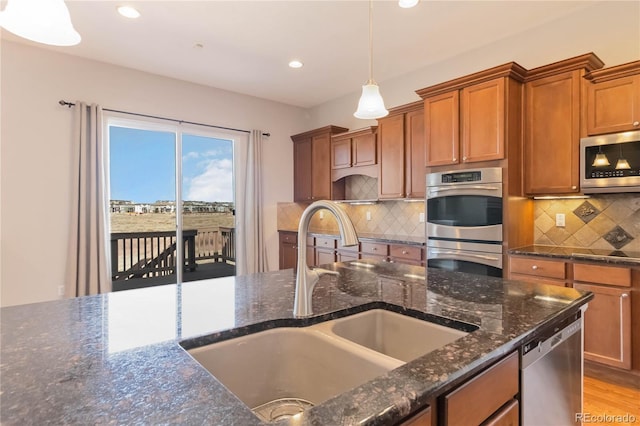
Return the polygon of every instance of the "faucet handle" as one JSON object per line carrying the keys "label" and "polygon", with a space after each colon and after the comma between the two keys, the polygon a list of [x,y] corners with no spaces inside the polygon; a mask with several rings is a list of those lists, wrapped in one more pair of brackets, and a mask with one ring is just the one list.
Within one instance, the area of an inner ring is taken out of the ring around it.
{"label": "faucet handle", "polygon": [[318,276],[327,274],[332,275],[338,276],[341,274],[337,271],[329,270],[330,269],[319,268],[315,268],[311,271],[317,272]]}

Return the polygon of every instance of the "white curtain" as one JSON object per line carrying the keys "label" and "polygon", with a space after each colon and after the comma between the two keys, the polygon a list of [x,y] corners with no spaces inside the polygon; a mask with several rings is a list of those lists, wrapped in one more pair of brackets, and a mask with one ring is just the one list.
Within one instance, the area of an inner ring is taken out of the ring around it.
{"label": "white curtain", "polygon": [[263,135],[261,130],[254,130],[250,133],[246,149],[237,149],[238,157],[236,179],[236,245],[237,249],[236,258],[236,275],[242,275],[266,271],[268,267],[264,228],[264,212],[262,180],[263,169],[262,156]]}
{"label": "white curtain", "polygon": [[75,297],[102,293],[111,291],[111,280],[109,268],[107,231],[108,230],[106,172],[108,154],[103,138],[102,110],[100,106],[76,101],[75,107],[73,143],[71,217],[65,291],[66,297]]}

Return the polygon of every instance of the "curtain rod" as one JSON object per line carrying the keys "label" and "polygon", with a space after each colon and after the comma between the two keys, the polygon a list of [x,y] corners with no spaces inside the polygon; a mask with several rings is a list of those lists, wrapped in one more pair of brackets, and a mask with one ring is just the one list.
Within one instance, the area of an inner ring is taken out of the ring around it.
{"label": "curtain rod", "polygon": [[[182,123],[213,128],[235,131],[246,133],[252,133],[248,130],[225,127],[188,121],[144,114],[125,111],[103,108],[104,111],[126,114],[131,115],[142,117],[149,118],[164,120],[175,122],[182,124]],[[69,102],[61,99],[58,103],[62,106],[66,106],[69,108],[75,106],[75,103]],[[270,137],[270,133],[262,133],[263,136]]]}

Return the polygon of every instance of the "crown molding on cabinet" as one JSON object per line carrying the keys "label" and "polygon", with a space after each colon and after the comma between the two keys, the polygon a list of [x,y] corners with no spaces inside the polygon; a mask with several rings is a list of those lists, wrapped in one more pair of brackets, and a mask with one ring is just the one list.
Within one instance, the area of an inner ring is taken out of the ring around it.
{"label": "crown molding on cabinet", "polygon": [[640,60],[597,70],[592,71],[585,75],[584,78],[594,83],[602,82],[619,78],[628,77],[639,74],[640,66]]}

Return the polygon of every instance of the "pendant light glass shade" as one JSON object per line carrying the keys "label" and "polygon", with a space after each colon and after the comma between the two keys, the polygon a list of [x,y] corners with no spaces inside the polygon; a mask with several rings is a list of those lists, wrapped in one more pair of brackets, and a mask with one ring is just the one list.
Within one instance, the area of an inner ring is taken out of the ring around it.
{"label": "pendant light glass shade", "polygon": [[73,28],[68,10],[63,0],[9,0],[4,10],[0,14],[0,27],[16,35],[35,42],[57,46],[69,46],[79,44],[82,36]]}
{"label": "pendant light glass shade", "polygon": [[416,6],[419,2],[419,0],[399,0],[398,3],[401,8],[411,8]]}
{"label": "pendant light glass shade", "polygon": [[597,153],[593,163],[592,164],[593,167],[599,167],[608,166],[611,164],[610,163],[608,159],[604,153],[603,154],[602,149],[600,146],[598,154]]}
{"label": "pendant light glass shade", "polygon": [[374,119],[383,117],[389,114],[388,110],[386,110],[382,96],[380,95],[379,88],[373,81],[369,81],[368,84],[362,86],[362,94],[359,101],[357,110],[354,114],[355,118],[366,119]]}
{"label": "pendant light glass shade", "polygon": [[627,160],[623,157],[622,148],[622,144],[620,144],[620,154],[615,167],[616,170],[626,170],[631,168],[631,167]]}
{"label": "pendant light glass shade", "polygon": [[379,88],[373,79],[373,39],[372,0],[369,0],[369,79],[366,85],[362,85],[362,94],[358,103],[358,106],[354,116],[361,119],[375,119],[383,117],[389,114],[385,107],[384,102],[380,93]]}

